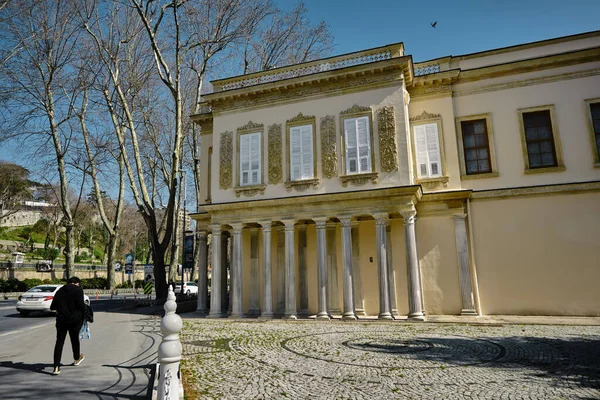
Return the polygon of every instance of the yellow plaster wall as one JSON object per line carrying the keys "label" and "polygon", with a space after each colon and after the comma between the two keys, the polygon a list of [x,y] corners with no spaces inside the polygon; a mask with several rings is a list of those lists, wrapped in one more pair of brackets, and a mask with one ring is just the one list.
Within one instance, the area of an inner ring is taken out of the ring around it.
{"label": "yellow plaster wall", "polygon": [[472,201],[471,216],[473,227],[475,256],[482,310],[483,314],[558,315],[577,315],[600,316],[600,291],[597,286],[600,281],[600,236],[598,232],[600,225],[600,193]]}
{"label": "yellow plaster wall", "polygon": [[455,238],[454,223],[451,216],[421,217],[417,216],[417,222],[416,226],[418,255],[420,261],[424,308],[428,315],[444,314],[459,315],[462,308],[458,273],[458,265]]}

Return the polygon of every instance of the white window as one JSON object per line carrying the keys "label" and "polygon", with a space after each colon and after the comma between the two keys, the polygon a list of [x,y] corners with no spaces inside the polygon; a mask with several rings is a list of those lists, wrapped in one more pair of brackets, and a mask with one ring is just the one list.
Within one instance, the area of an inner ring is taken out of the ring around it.
{"label": "white window", "polygon": [[414,134],[417,168],[417,178],[430,178],[442,176],[442,171],[440,147],[439,140],[438,127],[437,123],[429,123],[431,124],[426,124],[414,126]]}
{"label": "white window", "polygon": [[344,120],[346,167],[346,174],[351,174],[368,173],[372,172],[371,149],[369,123],[369,117],[365,116],[364,117],[350,118]]}
{"label": "white window", "polygon": [[240,147],[239,151],[240,157],[240,186],[256,185],[261,184],[261,132],[253,133],[240,135]]}
{"label": "white window", "polygon": [[303,125],[303,126],[290,127],[290,180],[294,181],[314,178],[313,131],[313,125]]}

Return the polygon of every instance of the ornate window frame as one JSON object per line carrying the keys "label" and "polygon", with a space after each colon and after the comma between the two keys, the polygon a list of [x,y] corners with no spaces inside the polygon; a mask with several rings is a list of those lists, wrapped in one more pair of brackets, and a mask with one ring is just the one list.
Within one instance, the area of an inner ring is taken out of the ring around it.
{"label": "ornate window frame", "polygon": [[591,142],[593,159],[594,165],[593,163],[594,168],[600,168],[600,154],[596,142],[596,136],[593,124],[591,109],[591,105],[600,103],[600,98],[585,99],[584,102],[585,114],[587,118],[587,124]]}
{"label": "ornate window frame", "polygon": [[[362,186],[369,180],[374,184],[376,184],[378,179],[378,173],[376,170],[375,147],[375,142],[373,124],[373,110],[371,107],[355,105],[339,113],[340,126],[340,134],[341,142],[340,151],[342,155],[341,160],[341,170],[343,174],[340,177],[343,187],[347,187],[348,182],[355,186]],[[347,174],[346,165],[345,130],[345,126],[344,122],[346,119],[359,118],[362,117],[368,117],[369,134],[371,158],[371,172],[365,173]]]}
{"label": "ornate window frame", "polygon": [[[557,117],[555,105],[551,104],[517,109],[519,129],[521,141],[521,145],[524,165],[524,174],[530,174],[556,172],[561,172],[566,170],[564,163],[559,131],[557,121]],[[530,167],[528,150],[523,117],[524,114],[539,111],[550,111],[550,120],[552,131],[556,161],[556,166],[532,168]]]}
{"label": "ornate window frame", "polygon": [[[455,118],[459,156],[461,180],[474,179],[480,179],[498,177],[499,175],[496,156],[491,113],[484,113],[480,114],[458,117]],[[465,122],[475,121],[477,120],[485,120],[487,135],[491,172],[471,174],[467,174],[466,167],[466,160],[464,148],[464,141],[462,129],[462,123]]]}
{"label": "ornate window frame", "polygon": [[[304,115],[301,111],[298,115],[286,121],[285,149],[286,159],[286,180],[284,183],[287,190],[290,191],[294,188],[298,191],[303,191],[310,187],[317,188],[320,182],[317,173],[317,145],[316,122],[316,116]],[[313,178],[308,179],[292,180],[291,177],[291,157],[290,148],[291,140],[290,136],[292,127],[311,125],[312,129],[313,173]]]}
{"label": "ornate window frame", "polygon": [[[410,118],[410,131],[412,158],[412,164],[415,182],[415,183],[420,184],[429,189],[434,189],[439,186],[447,187],[447,184],[449,180],[447,173],[447,166],[445,154],[444,136],[442,126],[442,118],[440,114],[431,114],[424,110],[420,115]],[[414,129],[415,126],[430,124],[433,123],[437,124],[439,148],[440,148],[441,176],[429,178],[418,178],[418,171],[416,147]]]}
{"label": "ornate window frame", "polygon": [[[247,124],[236,129],[236,155],[235,176],[235,182],[236,184],[234,188],[237,198],[242,194],[247,197],[251,197],[259,193],[263,196],[266,188],[265,179],[266,162],[265,161],[266,157],[264,151],[264,125],[251,122],[250,120]],[[240,137],[246,134],[254,134],[259,132],[260,136],[260,150],[261,148],[260,161],[261,168],[260,175],[260,184],[252,185],[242,186],[240,182]]]}

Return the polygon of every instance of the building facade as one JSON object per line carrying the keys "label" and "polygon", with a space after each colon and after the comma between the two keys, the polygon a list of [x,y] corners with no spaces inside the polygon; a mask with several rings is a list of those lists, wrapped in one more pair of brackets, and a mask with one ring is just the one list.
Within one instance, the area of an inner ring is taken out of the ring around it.
{"label": "building facade", "polygon": [[[348,320],[367,315],[383,319],[406,318],[420,320],[435,314],[476,315],[489,314],[600,315],[600,234],[600,31],[414,64],[401,43],[263,72],[214,81],[214,92],[205,96],[202,112],[191,117],[201,128],[202,211],[192,216],[197,222],[202,255],[199,267],[199,311],[214,317],[254,315],[262,318],[312,316],[324,320],[336,315]],[[206,301],[207,265],[212,268],[210,305]],[[208,261],[207,237],[210,233],[212,252]]]}

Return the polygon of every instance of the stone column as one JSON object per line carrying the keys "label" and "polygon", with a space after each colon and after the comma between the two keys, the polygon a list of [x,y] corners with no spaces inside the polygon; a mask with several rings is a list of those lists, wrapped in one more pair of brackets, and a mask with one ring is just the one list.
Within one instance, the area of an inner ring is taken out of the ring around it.
{"label": "stone column", "polygon": [[260,222],[262,229],[263,251],[262,258],[263,272],[263,304],[261,318],[269,319],[273,317],[273,309],[272,304],[273,300],[272,291],[272,271],[271,248],[271,221],[267,221],[265,222]]}
{"label": "stone column", "polygon": [[276,310],[278,315],[283,315],[285,311],[285,236],[284,227],[276,227],[277,235],[277,306]]}
{"label": "stone column", "polygon": [[388,217],[387,213],[373,214],[376,221],[376,235],[377,257],[379,284],[379,296],[380,310],[378,318],[381,319],[393,319],[390,311],[388,278],[387,265],[386,231],[386,225],[388,221]]}
{"label": "stone column", "polygon": [[469,252],[466,224],[466,214],[453,215],[455,226],[455,235],[458,261],[462,306],[461,315],[477,315],[474,302],[473,290]]}
{"label": "stone column", "polygon": [[326,240],[327,246],[328,280],[328,292],[327,296],[328,302],[328,310],[331,315],[341,315],[341,311],[339,305],[338,276],[337,261],[336,232],[336,223],[331,222],[326,224],[327,230],[327,236]]}
{"label": "stone column", "polygon": [[296,300],[296,285],[295,262],[294,228],[295,220],[284,220],[283,222],[285,226],[285,302],[285,310],[284,319],[297,319]]}
{"label": "stone column", "polygon": [[250,228],[251,240],[251,254],[250,277],[250,293],[249,316],[256,316],[260,315],[259,295],[260,293],[258,255],[258,228]]}
{"label": "stone column", "polygon": [[198,276],[198,284],[197,307],[196,312],[203,315],[207,314],[208,311],[207,306],[208,291],[207,282],[207,259],[208,255],[207,240],[207,231],[197,231],[198,239],[199,253]]}
{"label": "stone column", "polygon": [[317,242],[317,261],[318,283],[318,310],[317,319],[322,320],[330,320],[327,307],[327,255],[326,232],[326,224],[327,218],[318,218],[314,220],[316,224]]}
{"label": "stone column", "polygon": [[221,226],[216,224],[211,225],[212,236],[211,238],[212,254],[212,260],[211,264],[212,268],[211,285],[211,294],[209,318],[217,318],[221,317],[221,249]]}
{"label": "stone column", "polygon": [[393,317],[398,317],[399,315],[397,308],[396,301],[395,269],[393,261],[392,247],[391,228],[391,221],[388,220],[386,227],[386,245],[387,263],[388,279],[389,295],[391,312]]}
{"label": "stone column", "polygon": [[306,225],[300,225],[297,227],[298,239],[298,252],[299,280],[298,284],[299,290],[299,304],[300,308],[297,314],[304,316],[309,316],[308,297],[308,291],[306,255],[307,248]]}
{"label": "stone column", "polygon": [[352,264],[353,272],[354,294],[354,301],[355,313],[358,317],[360,315],[362,316],[366,315],[364,309],[364,305],[362,293],[362,286],[361,275],[360,260],[359,237],[359,221],[352,221],[351,224],[352,248]]}
{"label": "stone column", "polygon": [[228,277],[231,278],[231,265],[229,261],[229,257],[232,252],[230,250],[230,233],[227,231],[223,231],[221,235],[221,306],[223,316],[227,316],[231,308],[231,282],[228,282]]}
{"label": "stone column", "polygon": [[406,259],[408,279],[409,303],[409,311],[408,318],[414,320],[424,320],[422,305],[421,279],[419,259],[418,260],[415,228],[416,210],[410,210],[412,211],[402,212],[404,223],[405,235]]}
{"label": "stone column", "polygon": [[242,234],[243,224],[232,224],[233,230],[233,242],[232,261],[230,271],[231,288],[230,289],[232,306],[231,317],[234,318],[239,318],[243,317],[242,308]]}
{"label": "stone column", "polygon": [[352,258],[351,217],[340,217],[341,224],[342,236],[342,253],[343,275],[343,303],[344,311],[342,317],[343,320],[355,320],[356,316],[354,310],[353,281]]}

